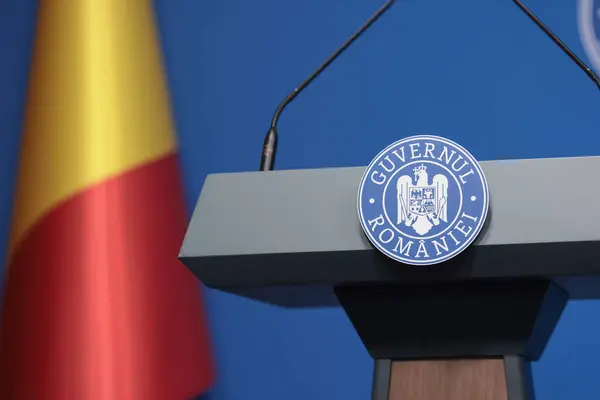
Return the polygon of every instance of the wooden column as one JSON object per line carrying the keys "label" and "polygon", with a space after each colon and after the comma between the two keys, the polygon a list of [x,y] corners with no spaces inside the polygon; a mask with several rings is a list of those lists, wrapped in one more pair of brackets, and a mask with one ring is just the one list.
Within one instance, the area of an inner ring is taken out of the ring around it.
{"label": "wooden column", "polygon": [[392,362],[389,389],[389,400],[464,400],[468,399],[487,400],[508,400],[506,377],[503,359],[478,359],[474,360],[407,361]]}

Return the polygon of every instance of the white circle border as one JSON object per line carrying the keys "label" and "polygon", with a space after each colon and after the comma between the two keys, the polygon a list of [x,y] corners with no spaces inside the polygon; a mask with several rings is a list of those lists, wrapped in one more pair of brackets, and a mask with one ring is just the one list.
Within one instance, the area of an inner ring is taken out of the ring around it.
{"label": "white circle border", "polygon": [[600,70],[600,43],[598,38],[596,37],[594,27],[594,0],[578,0],[577,9],[578,30],[581,41],[586,52],[595,69]]}
{"label": "white circle border", "polygon": [[[377,154],[368,165],[365,170],[359,184],[359,190],[357,194],[357,208],[359,221],[364,234],[374,247],[391,259],[408,265],[419,266],[429,266],[439,264],[451,259],[465,250],[476,240],[486,223],[489,210],[489,187],[484,173],[479,163],[471,153],[462,146],[450,140],[438,136],[421,134],[403,138],[389,145]],[[460,149],[463,153],[469,157],[477,172],[483,187],[484,205],[481,216],[481,222],[475,229],[474,234],[460,246],[453,251],[442,257],[420,261],[409,259],[400,255],[392,254],[378,243],[368,232],[369,230],[366,222],[363,217],[361,200],[362,196],[364,181],[368,178],[368,173],[374,164],[381,156],[392,148],[402,143],[414,140],[427,140],[425,139],[435,140]]]}

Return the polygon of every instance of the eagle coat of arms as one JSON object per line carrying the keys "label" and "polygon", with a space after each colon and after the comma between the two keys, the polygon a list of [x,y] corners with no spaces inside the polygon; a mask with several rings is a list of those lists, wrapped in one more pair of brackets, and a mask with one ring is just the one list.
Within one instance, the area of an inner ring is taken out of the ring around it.
{"label": "eagle coat of arms", "polygon": [[408,227],[412,227],[416,233],[422,236],[428,233],[432,227],[440,224],[440,221],[447,222],[448,180],[443,174],[436,174],[430,184],[426,166],[423,164],[413,169],[416,184],[413,184],[413,179],[408,175],[404,175],[399,178],[397,182],[397,198],[398,202],[397,219],[396,224],[404,223]]}

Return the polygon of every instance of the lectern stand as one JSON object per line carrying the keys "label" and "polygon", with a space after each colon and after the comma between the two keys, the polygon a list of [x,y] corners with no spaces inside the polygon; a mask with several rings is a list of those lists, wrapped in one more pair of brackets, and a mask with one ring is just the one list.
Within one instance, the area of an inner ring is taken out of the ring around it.
{"label": "lectern stand", "polygon": [[474,245],[453,260],[431,267],[413,267],[390,260],[371,247],[358,224],[356,205],[357,189],[364,167],[208,175],[181,248],[180,259],[206,286],[287,307],[300,307],[338,304],[343,307],[375,363],[372,400],[534,400],[529,363],[539,358],[569,298],[600,298],[600,264],[597,260],[600,247],[600,189],[588,183],[597,181],[600,157],[567,158],[481,162],[490,186],[491,205],[488,222]]}

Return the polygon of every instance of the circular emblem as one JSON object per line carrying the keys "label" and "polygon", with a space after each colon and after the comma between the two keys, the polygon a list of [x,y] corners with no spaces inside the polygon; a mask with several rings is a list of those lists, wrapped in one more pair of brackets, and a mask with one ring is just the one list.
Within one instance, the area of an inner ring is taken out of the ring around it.
{"label": "circular emblem", "polygon": [[482,169],[473,156],[461,146],[445,138],[427,135],[420,135],[403,139],[392,144],[379,153],[367,168],[361,180],[358,195],[358,210],[360,223],[366,235],[375,247],[390,258],[410,265],[432,265],[448,260],[462,252],[475,240],[486,220],[489,204],[488,186]]}
{"label": "circular emblem", "polygon": [[579,34],[584,48],[589,59],[596,70],[600,71],[600,0],[578,0],[578,20]]}

